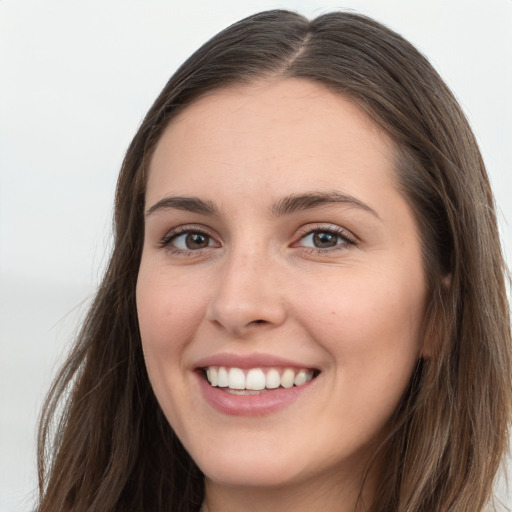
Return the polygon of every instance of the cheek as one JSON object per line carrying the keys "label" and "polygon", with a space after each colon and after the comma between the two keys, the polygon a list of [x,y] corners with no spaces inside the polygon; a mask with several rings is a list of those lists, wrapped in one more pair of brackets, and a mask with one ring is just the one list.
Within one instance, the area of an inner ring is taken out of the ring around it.
{"label": "cheek", "polygon": [[203,320],[204,310],[197,291],[193,294],[194,287],[177,287],[174,279],[164,272],[148,269],[142,265],[139,274],[136,291],[136,299],[138,319],[145,362],[152,388],[169,422],[178,430],[182,430],[179,411],[183,408],[184,404],[181,398],[187,394],[182,375],[186,351],[199,323]]}
{"label": "cheek", "polygon": [[408,381],[412,369],[420,353],[421,327],[424,308],[424,288],[421,274],[417,281],[406,279],[400,275],[392,279],[389,272],[381,274],[367,272],[353,277],[346,276],[339,284],[334,282],[330,290],[311,288],[303,304],[305,314],[301,315],[311,336],[330,354],[341,378],[353,381],[365,381],[364,388],[371,386],[376,389],[394,382],[404,383]]}
{"label": "cheek", "polygon": [[180,286],[163,272],[148,272],[142,265],[137,282],[136,297],[138,317],[143,347],[145,352],[156,351],[162,354],[176,352],[186,341],[203,318],[204,310],[200,294],[197,293],[197,288],[193,286]]}
{"label": "cheek", "polygon": [[309,295],[309,314],[306,318],[308,331],[330,356],[333,371],[328,373],[332,378],[331,385],[336,402],[333,424],[345,425],[348,420],[364,439],[369,439],[379,432],[396,409],[407,387],[419,355],[420,326],[423,310],[422,294],[411,293],[411,288],[406,286],[389,289],[386,282],[375,279],[363,286],[360,280],[352,286],[347,278],[343,291],[331,295],[332,300],[320,300],[314,293]]}
{"label": "cheek", "polygon": [[[186,388],[182,376],[187,350],[199,324],[203,317],[203,309],[197,289],[193,294],[194,287],[187,286],[183,287],[176,286],[175,280],[163,272],[141,266],[137,283],[136,296],[137,310],[144,358],[150,382],[156,397],[170,424],[179,430],[183,430],[179,412],[185,405],[180,397],[186,396]],[[190,399],[184,403],[190,403]]]}

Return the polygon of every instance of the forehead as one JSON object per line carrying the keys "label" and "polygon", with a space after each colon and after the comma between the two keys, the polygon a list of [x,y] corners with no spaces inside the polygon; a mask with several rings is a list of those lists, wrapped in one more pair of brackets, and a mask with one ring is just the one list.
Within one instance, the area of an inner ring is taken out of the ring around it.
{"label": "forehead", "polygon": [[395,180],[394,166],[395,148],[390,138],[355,102],[318,84],[302,79],[282,79],[282,80],[227,87],[205,95],[183,110],[165,129],[152,157],[149,170],[148,196],[157,194],[164,181],[178,189],[223,179],[243,185],[256,181],[287,187],[289,193],[295,193],[294,185],[331,188],[335,185],[352,188],[351,193],[357,193],[357,187],[378,187],[383,180],[388,183]]}

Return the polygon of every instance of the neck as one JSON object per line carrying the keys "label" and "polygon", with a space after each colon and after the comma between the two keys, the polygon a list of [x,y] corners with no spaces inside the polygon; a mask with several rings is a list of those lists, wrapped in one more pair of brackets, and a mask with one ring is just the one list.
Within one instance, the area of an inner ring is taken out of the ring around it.
{"label": "neck", "polygon": [[374,478],[369,474],[363,483],[360,473],[354,472],[350,475],[336,475],[337,479],[322,477],[285,485],[277,485],[273,487],[230,486],[216,483],[206,477],[205,484],[205,502],[208,512],[238,512],[242,510],[246,512],[311,512],[311,510],[322,510],[322,512],[361,512],[370,510],[370,506],[375,492]]}

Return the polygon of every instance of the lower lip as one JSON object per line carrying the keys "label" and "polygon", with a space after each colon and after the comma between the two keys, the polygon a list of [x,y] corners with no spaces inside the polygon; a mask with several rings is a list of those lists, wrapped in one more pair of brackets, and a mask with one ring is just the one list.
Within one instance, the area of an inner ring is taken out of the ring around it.
{"label": "lower lip", "polygon": [[197,374],[201,391],[206,401],[215,409],[223,414],[237,416],[262,416],[274,413],[290,405],[296,401],[305,393],[309,390],[316,378],[300,386],[296,386],[287,389],[282,388],[253,395],[237,395],[224,391],[220,388],[211,386],[201,374]]}

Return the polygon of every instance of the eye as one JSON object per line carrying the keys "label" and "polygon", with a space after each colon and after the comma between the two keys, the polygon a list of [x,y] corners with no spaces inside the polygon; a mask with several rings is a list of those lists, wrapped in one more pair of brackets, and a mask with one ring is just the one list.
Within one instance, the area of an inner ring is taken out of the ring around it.
{"label": "eye", "polygon": [[187,250],[196,250],[205,248],[210,246],[211,238],[207,235],[202,233],[196,232],[191,232],[175,236],[171,240],[172,245],[178,249]]}
{"label": "eye", "polygon": [[339,243],[341,237],[339,235],[332,233],[323,231],[317,232],[310,233],[310,234],[302,238],[303,245],[311,245],[317,248],[321,248],[322,249],[334,247]]}
{"label": "eye", "polygon": [[345,231],[340,228],[318,228],[320,229],[311,230],[304,234],[296,244],[296,246],[319,250],[320,251],[327,251],[331,250],[342,249],[355,244],[355,242]]}
{"label": "eye", "polygon": [[180,229],[178,232],[174,231],[166,235],[162,240],[160,245],[172,251],[180,253],[192,252],[211,247],[219,247],[219,244],[207,233],[194,229]]}

